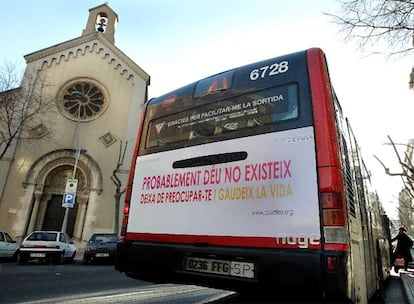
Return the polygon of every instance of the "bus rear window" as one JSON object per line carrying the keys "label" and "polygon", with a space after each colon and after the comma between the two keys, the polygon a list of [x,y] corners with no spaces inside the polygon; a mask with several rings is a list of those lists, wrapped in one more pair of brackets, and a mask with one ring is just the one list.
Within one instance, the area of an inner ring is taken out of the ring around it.
{"label": "bus rear window", "polygon": [[[183,143],[183,146],[187,146],[224,139],[225,135],[232,133],[231,137],[237,137],[244,136],[251,131],[255,134],[271,132],[274,126],[288,120],[292,120],[298,118],[299,113],[298,104],[298,87],[296,83],[288,85],[276,87],[239,96],[232,98],[201,105],[191,109],[153,120],[149,125],[146,143],[146,148],[152,148],[166,145]],[[239,136],[236,132],[240,132]]]}

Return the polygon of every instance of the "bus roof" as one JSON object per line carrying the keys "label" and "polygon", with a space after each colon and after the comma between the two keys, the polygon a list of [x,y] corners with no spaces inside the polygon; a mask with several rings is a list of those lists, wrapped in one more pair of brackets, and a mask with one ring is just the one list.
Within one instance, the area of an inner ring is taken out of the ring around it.
{"label": "bus roof", "polygon": [[[233,95],[238,92],[242,93],[246,93],[246,87],[253,91],[273,86],[274,84],[267,78],[252,79],[251,74],[253,71],[262,72],[261,67],[267,67],[271,68],[274,64],[279,64],[282,62],[286,61],[297,63],[293,70],[291,64],[288,71],[291,73],[280,74],[280,81],[287,82],[289,78],[297,80],[306,68],[306,54],[310,49],[301,51],[253,63],[222,72],[216,74],[202,79],[167,93],[159,97],[153,98],[148,101],[148,105],[152,105],[164,102],[169,103],[173,103],[181,99],[195,99],[202,96],[204,97],[210,94],[207,90],[210,86],[203,84],[206,82],[212,84],[218,81],[217,88],[218,89],[211,93],[221,93],[220,95]],[[223,74],[227,77],[231,77],[231,79],[226,79],[230,84],[224,88],[222,83],[219,82],[224,78]],[[206,89],[205,95],[197,91],[198,87],[201,83]],[[288,77],[288,74],[293,74],[293,77]],[[316,48],[320,52],[324,52],[320,49]]]}

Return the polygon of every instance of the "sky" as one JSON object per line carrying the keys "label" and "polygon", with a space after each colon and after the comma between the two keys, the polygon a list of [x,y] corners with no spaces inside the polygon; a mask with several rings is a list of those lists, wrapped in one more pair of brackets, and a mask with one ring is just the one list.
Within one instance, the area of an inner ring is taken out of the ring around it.
{"label": "sky", "polygon": [[[106,2],[118,15],[119,21],[115,33],[115,45],[151,76],[149,98],[158,96],[197,80],[235,67],[313,47],[319,47],[326,53],[331,79],[337,95],[356,136],[366,164],[372,176],[371,181],[373,188],[378,194],[390,218],[397,218],[398,195],[402,185],[400,178],[388,176],[374,155],[386,164],[392,172],[400,172],[398,161],[387,136],[391,137],[402,153],[409,139],[414,137],[410,124],[414,107],[414,91],[408,88],[409,74],[414,64],[412,56],[389,58],[385,56],[374,56],[360,50],[356,41],[345,41],[340,29],[326,13],[339,13],[339,4],[332,0],[298,0],[294,1],[274,0],[119,0]],[[2,17],[0,21],[0,67],[10,62],[24,70],[25,64],[24,55],[79,37],[86,26],[89,10],[105,2],[92,0],[45,0],[39,1],[20,0],[16,1],[2,1]]]}

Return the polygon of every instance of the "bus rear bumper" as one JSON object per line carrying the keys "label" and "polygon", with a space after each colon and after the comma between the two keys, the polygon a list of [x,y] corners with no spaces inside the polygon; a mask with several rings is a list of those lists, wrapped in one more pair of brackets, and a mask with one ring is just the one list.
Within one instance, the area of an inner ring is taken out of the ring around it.
{"label": "bus rear bumper", "polygon": [[[156,283],[174,283],[195,284],[215,288],[234,290],[240,292],[260,291],[262,293],[273,293],[280,298],[302,295],[308,300],[312,298],[318,299],[330,295],[344,294],[342,274],[338,273],[328,273],[321,271],[323,259],[319,250],[298,250],[251,248],[235,248],[199,246],[193,245],[162,244],[145,242],[125,241],[118,243],[115,265],[115,269],[126,274],[131,277]],[[205,270],[189,270],[186,261],[212,261],[217,264],[224,261],[238,261],[243,265],[253,265],[254,271],[254,276],[243,276],[205,272]]]}

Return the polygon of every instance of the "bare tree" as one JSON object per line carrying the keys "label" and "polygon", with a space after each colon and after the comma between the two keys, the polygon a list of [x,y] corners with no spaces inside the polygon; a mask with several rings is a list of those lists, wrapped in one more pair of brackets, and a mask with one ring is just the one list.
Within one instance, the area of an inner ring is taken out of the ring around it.
{"label": "bare tree", "polygon": [[3,66],[1,67],[0,68],[0,92],[2,92],[10,90],[16,88],[20,85],[21,79],[21,73],[19,73],[16,67],[16,65],[10,62],[5,62]]}
{"label": "bare tree", "polygon": [[[405,55],[413,51],[414,17],[414,0],[340,0],[340,10],[339,14],[325,13],[332,17],[334,22],[341,26],[347,40],[356,39],[363,50],[371,49],[370,53],[378,53],[392,55],[400,54]],[[387,51],[380,51],[383,47]]]}
{"label": "bare tree", "polygon": [[119,232],[119,223],[120,209],[119,211],[121,197],[125,191],[127,189],[121,189],[122,183],[118,176],[118,175],[121,171],[120,169],[123,164],[124,159],[128,144],[128,141],[126,141],[123,152],[122,149],[123,143],[124,142],[120,141],[120,145],[117,164],[112,174],[111,179],[115,185],[116,186],[116,190],[114,196],[115,202],[114,223],[114,232],[118,234]]}
{"label": "bare tree", "polygon": [[56,106],[53,98],[47,95],[47,84],[45,80],[39,78],[38,76],[31,79],[27,78],[26,84],[25,88],[19,86],[22,78],[18,72],[16,66],[12,64],[7,64],[3,67],[0,67],[0,159],[4,158],[9,148],[19,140],[38,140],[42,138],[47,138],[51,133],[52,129],[47,128],[48,117],[56,111]]}
{"label": "bare tree", "polygon": [[398,198],[399,202],[398,210],[401,224],[408,226],[412,220],[412,214],[414,210],[413,202],[414,200],[414,169],[413,158],[414,146],[403,144],[408,148],[405,152],[403,158],[397,148],[397,144],[388,135],[388,138],[397,158],[399,164],[402,169],[397,172],[391,172],[389,168],[376,156],[374,156],[380,163],[383,167],[387,175],[401,178],[403,185],[403,187]]}

